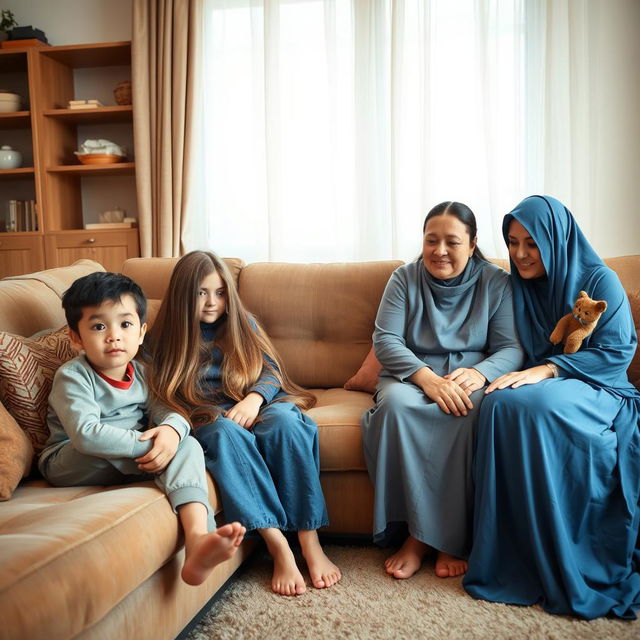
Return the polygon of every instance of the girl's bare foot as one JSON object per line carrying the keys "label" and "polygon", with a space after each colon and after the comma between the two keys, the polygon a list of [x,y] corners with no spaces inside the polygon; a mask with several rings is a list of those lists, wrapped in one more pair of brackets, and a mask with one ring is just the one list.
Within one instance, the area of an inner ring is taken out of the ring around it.
{"label": "girl's bare foot", "polygon": [[467,561],[455,556],[443,552],[439,552],[436,559],[435,568],[435,572],[438,577],[446,578],[447,577],[453,577],[465,574],[467,569],[468,564]]}
{"label": "girl's bare foot", "polygon": [[403,545],[399,550],[385,561],[384,566],[387,573],[398,579],[406,579],[411,577],[420,567],[425,554],[431,548],[427,545],[419,541],[412,536],[408,536]]}
{"label": "girl's bare foot", "polygon": [[293,553],[286,539],[280,530],[273,528],[258,530],[264,539],[269,553],[272,557],[274,562],[274,568],[271,585],[272,591],[281,595],[300,595],[306,592],[306,585],[304,579],[297,566],[295,560]]}
{"label": "girl's bare foot", "polygon": [[339,568],[331,562],[324,552],[320,544],[316,530],[303,530],[298,532],[298,536],[300,543],[303,556],[307,564],[311,580],[314,587],[319,588],[324,588],[332,586],[338,582],[341,578],[341,573]]}
{"label": "girl's bare foot", "polygon": [[216,565],[232,557],[243,540],[246,528],[237,522],[222,526],[213,532],[190,536],[185,545],[185,561],[181,573],[182,578],[187,584],[195,586],[203,583]]}

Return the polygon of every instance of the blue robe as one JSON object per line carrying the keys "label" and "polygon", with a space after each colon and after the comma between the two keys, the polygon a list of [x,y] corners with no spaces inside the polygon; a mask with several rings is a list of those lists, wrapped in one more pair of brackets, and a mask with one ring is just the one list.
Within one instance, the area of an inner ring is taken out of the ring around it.
{"label": "blue robe", "polygon": [[[211,423],[197,428],[194,435],[203,447],[206,468],[217,482],[227,522],[240,521],[249,531],[274,527],[289,531],[314,530],[328,524],[328,517],[320,480],[318,425],[294,404],[280,400],[286,396],[272,370],[277,366],[265,353],[265,365],[259,378],[249,391],[259,393],[264,399],[257,421],[251,429],[245,429],[232,420],[221,415]],[[224,315],[213,323],[201,323],[202,336],[211,349],[210,358],[202,379],[202,386],[213,403],[225,412],[238,402],[223,394],[222,385],[223,352],[215,341],[228,317]]]}
{"label": "blue robe", "polygon": [[[640,483],[640,393],[629,383],[626,372],[636,348],[637,340],[627,296],[615,273],[603,264],[581,232],[569,211],[554,198],[535,196],[524,200],[503,222],[505,241],[513,218],[525,227],[539,248],[547,276],[533,280],[523,280],[512,263],[516,323],[529,368],[547,361],[557,364],[560,376],[522,387],[492,392],[484,401],[480,411],[474,472],[475,482],[474,543],[463,585],[472,596],[488,600],[525,605],[539,603],[547,612],[573,615],[590,619],[608,614],[633,619],[640,602],[638,538]],[[564,355],[562,344],[553,346],[548,339],[558,319],[570,311],[580,289],[596,300],[607,300],[608,307],[577,353]]]}
{"label": "blue robe", "polygon": [[465,557],[470,549],[473,490],[471,474],[474,424],[483,395],[481,389],[471,394],[473,409],[465,416],[448,415],[407,378],[426,365],[440,376],[461,367],[474,367],[490,381],[502,374],[520,366],[523,356],[517,341],[513,317],[511,285],[508,274],[494,265],[473,258],[459,277],[446,281],[432,278],[421,261],[402,266],[392,274],[380,304],[373,337],[375,351],[383,367],[375,398],[376,405],[361,418],[365,459],[375,490],[374,515],[374,540],[380,544],[391,544],[407,533],[438,550]]}

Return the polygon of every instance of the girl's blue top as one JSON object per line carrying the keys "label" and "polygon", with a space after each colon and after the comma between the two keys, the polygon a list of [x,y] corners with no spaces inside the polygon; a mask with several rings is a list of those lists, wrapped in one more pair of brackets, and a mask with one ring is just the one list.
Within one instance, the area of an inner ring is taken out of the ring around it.
{"label": "girl's blue top", "polygon": [[[223,315],[212,323],[200,323],[202,337],[207,343],[211,343],[210,359],[202,378],[203,385],[213,395],[212,399],[216,404],[223,405],[235,404],[237,402],[222,393],[222,370],[224,358],[223,352],[215,342],[219,330],[227,320],[227,315]],[[274,372],[278,368],[271,358],[264,354],[265,365],[259,378],[256,382],[246,393],[255,392],[261,395],[267,404],[274,400],[281,390],[280,384]]]}

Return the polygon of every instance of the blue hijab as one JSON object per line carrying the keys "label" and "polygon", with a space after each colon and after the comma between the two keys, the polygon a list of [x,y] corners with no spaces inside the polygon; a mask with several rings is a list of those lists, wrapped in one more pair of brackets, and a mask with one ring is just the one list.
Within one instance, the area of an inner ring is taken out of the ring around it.
{"label": "blue hijab", "polygon": [[[571,213],[561,202],[549,196],[532,196],[523,200],[503,221],[503,235],[508,245],[509,224],[515,219],[527,230],[538,247],[547,276],[531,280],[521,278],[515,265],[511,262],[516,326],[530,367],[545,361],[553,361],[564,373],[627,398],[640,398],[640,394],[628,380],[627,369],[635,353],[637,340],[628,298],[616,274],[603,263],[582,233]],[[560,318],[571,311],[578,293],[582,290],[596,300],[606,300],[608,306],[592,334],[585,339],[579,351],[574,354],[563,354],[563,345],[552,346],[549,336]]]}

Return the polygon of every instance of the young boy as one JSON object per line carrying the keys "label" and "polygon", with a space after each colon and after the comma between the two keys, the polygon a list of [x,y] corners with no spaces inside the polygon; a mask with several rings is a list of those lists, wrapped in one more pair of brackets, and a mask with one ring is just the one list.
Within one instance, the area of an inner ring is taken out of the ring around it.
{"label": "young boy", "polygon": [[216,531],[209,504],[203,452],[198,442],[189,435],[190,425],[182,416],[162,408],[149,411],[150,425],[157,425],[146,429],[147,390],[142,365],[133,360],[146,332],[146,300],[140,286],[121,274],[97,272],[76,280],[61,298],[72,344],[82,354],[61,366],[55,375],[49,399],[48,424],[51,434],[39,460],[39,470],[50,483],[58,486],[122,484],[150,477],[165,492],[184,529],[186,554],[181,576],[186,583],[194,585],[203,583],[214,566],[232,556],[243,539],[245,528],[238,523],[227,524]]}

